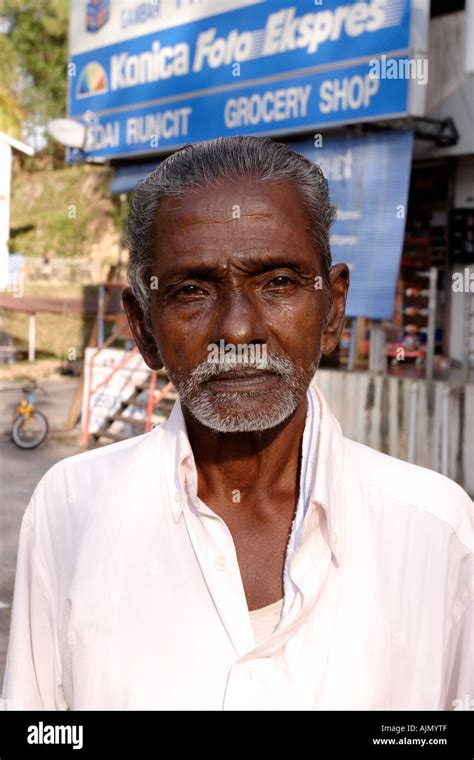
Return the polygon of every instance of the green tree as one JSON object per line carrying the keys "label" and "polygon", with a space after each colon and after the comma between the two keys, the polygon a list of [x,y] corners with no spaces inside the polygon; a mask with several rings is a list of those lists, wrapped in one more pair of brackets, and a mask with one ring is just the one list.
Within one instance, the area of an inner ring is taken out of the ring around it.
{"label": "green tree", "polygon": [[21,105],[21,96],[19,90],[19,80],[20,74],[17,66],[16,53],[10,40],[5,33],[0,35],[0,130],[18,138],[21,138],[22,126],[25,118],[25,114]]}
{"label": "green tree", "polygon": [[27,117],[26,128],[33,133],[38,126],[43,126],[51,119],[64,115],[66,109],[67,85],[68,0],[3,0],[0,5],[0,15],[7,19],[7,27],[4,36],[14,54],[13,70],[16,76],[20,93],[20,105]]}

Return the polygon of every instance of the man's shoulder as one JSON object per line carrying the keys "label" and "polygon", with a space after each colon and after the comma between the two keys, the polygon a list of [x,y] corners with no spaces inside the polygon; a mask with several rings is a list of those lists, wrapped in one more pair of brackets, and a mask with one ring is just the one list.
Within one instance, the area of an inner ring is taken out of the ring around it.
{"label": "man's shoulder", "polygon": [[442,522],[466,547],[471,547],[473,531],[473,502],[465,490],[451,479],[435,471],[402,460],[378,451],[358,442],[344,438],[345,455],[346,461],[364,489],[368,490],[372,495],[371,503],[381,506],[385,504],[402,512],[417,510],[425,515],[428,520],[435,518]]}
{"label": "man's shoulder", "polygon": [[160,454],[159,449],[161,437],[161,428],[157,427],[149,432],[130,438],[93,449],[81,452],[65,458],[56,463],[47,471],[38,484],[34,494],[48,494],[53,496],[62,492],[66,489],[85,494],[89,490],[97,491],[102,483],[115,483],[116,489],[122,479],[128,482],[152,462],[154,472],[159,464]]}
{"label": "man's shoulder", "polygon": [[49,472],[54,474],[84,467],[88,467],[96,469],[101,469],[104,467],[119,467],[122,461],[129,460],[130,457],[136,455],[140,456],[146,448],[160,437],[161,430],[159,426],[158,427],[146,433],[78,453],[64,459],[58,462],[50,468]]}

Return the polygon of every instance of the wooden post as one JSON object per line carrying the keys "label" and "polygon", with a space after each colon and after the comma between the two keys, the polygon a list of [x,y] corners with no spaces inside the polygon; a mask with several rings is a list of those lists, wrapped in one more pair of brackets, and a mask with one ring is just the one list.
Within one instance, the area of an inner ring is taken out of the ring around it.
{"label": "wooden post", "polygon": [[28,361],[32,363],[35,359],[35,352],[36,330],[36,313],[31,313],[29,317],[29,325],[28,348]]}
{"label": "wooden post", "polygon": [[438,271],[436,267],[431,267],[428,274],[429,278],[429,290],[427,343],[426,348],[426,379],[431,381],[433,378],[435,347],[436,313],[437,285],[437,279]]}
{"label": "wooden post", "polygon": [[384,372],[386,366],[385,353],[385,334],[380,321],[373,320],[371,324],[370,331],[369,360],[369,371],[378,374]]}
{"label": "wooden post", "polygon": [[104,342],[104,337],[105,333],[104,328],[104,315],[105,293],[105,289],[104,284],[99,284],[98,303],[98,347],[102,346]]}
{"label": "wooden post", "polygon": [[352,318],[351,323],[351,334],[349,350],[348,359],[348,371],[353,371],[355,362],[357,346],[358,328],[358,318]]}

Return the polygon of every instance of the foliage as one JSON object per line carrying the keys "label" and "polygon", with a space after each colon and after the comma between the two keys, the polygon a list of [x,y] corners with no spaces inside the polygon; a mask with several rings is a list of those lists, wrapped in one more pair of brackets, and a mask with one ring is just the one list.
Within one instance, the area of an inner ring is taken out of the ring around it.
{"label": "foliage", "polygon": [[[31,135],[51,119],[64,115],[66,108],[67,74],[68,7],[68,0],[3,0],[0,6],[0,14],[6,21],[6,31],[0,37],[0,65],[2,89],[6,90],[2,98],[8,113],[19,115],[18,107],[26,116],[26,126]],[[11,103],[13,93],[17,102]]]}
{"label": "foliage", "polygon": [[6,34],[0,34],[0,130],[9,134],[17,138],[21,138],[21,129],[25,116],[21,103],[21,98],[19,90],[19,71],[16,65],[16,53],[11,40]]}
{"label": "foliage", "polygon": [[114,208],[108,186],[111,177],[105,168],[84,165],[65,167],[61,169],[31,172],[23,170],[14,172],[12,191],[10,251],[39,256],[78,257],[90,255],[92,247],[105,234],[110,234],[116,231]]}

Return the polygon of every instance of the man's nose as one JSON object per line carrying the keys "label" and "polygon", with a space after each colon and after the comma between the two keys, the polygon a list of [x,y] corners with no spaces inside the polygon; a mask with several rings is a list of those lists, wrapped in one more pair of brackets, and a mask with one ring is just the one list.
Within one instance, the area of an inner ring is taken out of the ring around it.
{"label": "man's nose", "polygon": [[218,338],[223,340],[227,343],[240,344],[267,343],[267,331],[258,305],[250,295],[240,289],[222,295],[219,324],[215,326],[219,334]]}

